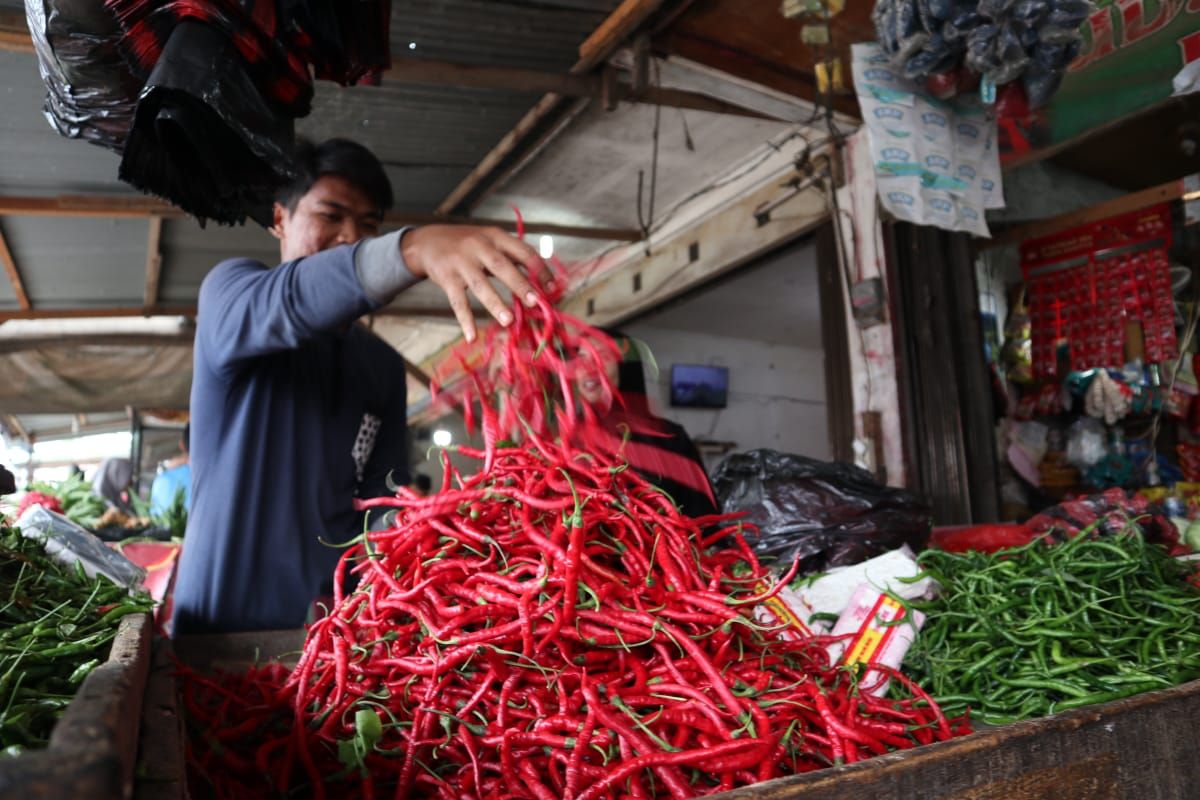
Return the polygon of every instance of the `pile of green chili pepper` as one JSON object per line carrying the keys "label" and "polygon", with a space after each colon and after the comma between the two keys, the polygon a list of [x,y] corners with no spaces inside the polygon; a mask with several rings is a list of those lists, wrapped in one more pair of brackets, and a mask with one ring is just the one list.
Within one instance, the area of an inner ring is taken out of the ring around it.
{"label": "pile of green chili pepper", "polygon": [[18,530],[0,526],[0,746],[5,754],[17,754],[23,749],[45,746],[53,727],[86,676],[105,659],[121,618],[131,613],[151,610],[152,602],[146,594],[131,596],[126,589],[102,577],[88,578],[79,566],[66,567],[48,558],[40,542],[23,536]]}
{"label": "pile of green chili pepper", "polygon": [[991,724],[1001,724],[1168,687],[1200,677],[1200,592],[1186,581],[1192,570],[1143,538],[1132,525],[1120,534],[1104,538],[1087,532],[1062,544],[1050,545],[1040,539],[1022,547],[989,554],[926,551],[918,558],[925,571],[942,585],[942,594],[933,602],[908,604],[927,613],[929,619],[905,661],[905,671],[935,697],[949,716],[971,709],[973,718]]}

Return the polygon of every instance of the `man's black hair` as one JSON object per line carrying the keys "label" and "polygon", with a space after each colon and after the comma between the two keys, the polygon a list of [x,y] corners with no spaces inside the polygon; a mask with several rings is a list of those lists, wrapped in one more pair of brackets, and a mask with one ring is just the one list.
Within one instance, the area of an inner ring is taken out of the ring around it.
{"label": "man's black hair", "polygon": [[382,214],[393,206],[392,186],[382,164],[372,152],[359,143],[344,138],[333,138],[316,145],[306,140],[298,140],[292,161],[298,173],[296,178],[280,187],[275,199],[290,211],[294,211],[299,201],[312,187],[320,176],[335,175],[343,178],[360,189]]}

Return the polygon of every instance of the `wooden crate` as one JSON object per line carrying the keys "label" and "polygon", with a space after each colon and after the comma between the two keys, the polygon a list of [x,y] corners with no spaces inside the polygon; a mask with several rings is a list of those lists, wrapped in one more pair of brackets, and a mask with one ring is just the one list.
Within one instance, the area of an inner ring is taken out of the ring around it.
{"label": "wooden crate", "polygon": [[148,671],[152,631],[149,614],[134,614],[122,619],[107,660],[88,675],[53,731],[47,748],[28,752],[13,758],[0,758],[0,800],[111,800],[130,797],[133,789],[134,767],[139,737],[138,724]]}
{"label": "wooden crate", "polygon": [[[1174,688],[975,733],[955,740],[879,757],[854,765],[780,779],[710,797],[714,800],[1186,800],[1200,797],[1200,759],[1190,734],[1200,725],[1200,680]],[[223,665],[234,670],[260,659],[296,651],[304,639],[299,631],[189,638],[178,643],[180,658],[198,668]],[[180,800],[184,793],[148,795],[145,800]]]}

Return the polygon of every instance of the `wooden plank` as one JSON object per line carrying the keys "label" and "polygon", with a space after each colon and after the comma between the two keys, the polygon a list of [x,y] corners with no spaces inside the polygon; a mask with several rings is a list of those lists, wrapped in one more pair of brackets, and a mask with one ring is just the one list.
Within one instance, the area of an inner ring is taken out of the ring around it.
{"label": "wooden plank", "polygon": [[[0,311],[0,323],[13,320],[142,317],[167,316],[195,317],[198,311],[194,305],[176,305],[162,306],[157,305],[149,307],[99,307],[93,308],[39,309]],[[448,306],[409,308],[388,306],[373,313],[379,316],[393,316],[417,319],[441,319],[454,318],[454,314]],[[477,318],[491,318],[485,309],[473,308]]]}
{"label": "wooden plank", "polygon": [[1017,244],[1027,240],[1042,237],[1117,215],[1145,208],[1160,203],[1182,199],[1187,192],[1183,179],[1171,181],[1092,206],[1053,217],[1015,226],[1000,233],[990,240],[976,243],[979,249],[989,249]]}
{"label": "wooden plank", "polygon": [[146,272],[143,303],[144,309],[148,312],[157,306],[159,293],[159,285],[162,265],[161,242],[163,218],[156,215],[149,218],[147,243]]}
{"label": "wooden plank", "polygon": [[196,307],[192,306],[160,306],[149,312],[143,307],[111,307],[52,309],[36,309],[17,311],[0,311],[0,322],[15,320],[92,318],[171,316],[196,316]]}
{"label": "wooden plank", "polygon": [[32,305],[29,299],[17,264],[8,245],[2,229],[0,229],[0,260],[3,264],[4,269],[12,286],[14,294],[21,309],[27,311],[31,309]]}
{"label": "wooden plank", "polygon": [[[0,216],[29,216],[127,218],[156,217],[167,219],[182,218],[186,216],[181,210],[153,197],[114,195],[62,195],[49,197],[0,196]],[[641,239],[641,231],[631,228],[596,227],[577,225],[562,225],[534,220],[525,220],[525,231],[531,234],[546,234],[568,238],[592,239],[606,241],[637,241]],[[442,224],[463,224],[492,226],[511,231],[516,229],[515,220],[506,220],[393,211],[385,214],[385,223],[392,226]]]}
{"label": "wooden plank", "polygon": [[16,9],[0,9],[0,51],[34,53],[34,46],[28,29],[24,12]]}
{"label": "wooden plank", "polygon": [[[450,214],[459,208],[475,191],[488,182],[495,171],[553,114],[561,110],[563,96],[556,93],[548,93],[518,121],[515,127],[500,140],[476,166],[446,197],[437,207],[437,214]],[[625,0],[593,33],[580,47],[580,59],[570,70],[572,74],[586,73],[609,58],[629,35],[663,4],[664,0]]]}
{"label": "wooden plank", "polygon": [[1200,777],[1200,760],[1195,758],[1191,735],[1200,709],[1200,680],[1173,688],[978,732],[954,740],[869,759],[850,766],[832,768],[763,783],[710,797],[714,800],[842,800],[851,796],[881,800],[1094,800],[1184,800],[1195,796]]}
{"label": "wooden plank", "polygon": [[13,414],[7,414],[2,417],[4,426],[11,433],[17,436],[28,445],[32,445],[32,440],[29,433],[22,424],[17,416]]}
{"label": "wooden plank", "polygon": [[154,215],[166,218],[185,217],[184,212],[156,198],[142,195],[98,195],[64,195],[40,197],[28,196],[0,196],[0,215],[124,218],[139,218]]}
{"label": "wooden plank", "polygon": [[665,0],[626,0],[579,46],[579,59],[572,72],[584,72],[602,63],[652,15],[663,6]]}

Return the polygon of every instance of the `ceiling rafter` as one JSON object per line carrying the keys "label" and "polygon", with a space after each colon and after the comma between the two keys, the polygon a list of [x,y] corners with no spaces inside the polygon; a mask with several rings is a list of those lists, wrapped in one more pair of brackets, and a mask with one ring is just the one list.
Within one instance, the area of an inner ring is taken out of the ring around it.
{"label": "ceiling rafter", "polygon": [[23,310],[27,311],[31,309],[32,305],[25,288],[20,271],[6,239],[2,228],[0,228],[0,261],[8,278],[19,306]]}
{"label": "ceiling rafter", "polygon": [[[553,130],[553,117],[565,110],[569,99],[554,91],[544,95],[492,149],[437,207],[439,214],[451,214],[463,207],[477,191],[489,184],[498,170],[530,141],[536,141],[547,133],[547,127]],[[579,49],[580,58],[570,70],[573,75],[588,74],[605,61],[632,35],[663,6],[666,0],[625,0],[584,42]]]}
{"label": "ceiling rafter", "polygon": [[158,304],[160,281],[163,263],[161,248],[163,221],[162,216],[152,215],[148,219],[147,250],[143,304],[144,310],[148,313],[154,310]]}
{"label": "ceiling rafter", "polygon": [[[197,313],[196,305],[156,305],[150,308],[139,306],[62,308],[15,310],[0,310],[0,323],[14,320],[139,317],[172,316],[195,317]],[[388,306],[373,312],[375,316],[429,319],[455,319],[455,314],[448,306],[418,307]],[[490,317],[485,309],[472,307],[476,318]]]}
{"label": "ceiling rafter", "polygon": [[[139,218],[151,216],[166,218],[182,218],[187,216],[183,211],[155,198],[142,195],[60,195],[47,197],[21,196],[0,196],[0,216],[13,215],[118,218]],[[638,229],[556,224],[533,220],[525,220],[523,229],[530,234],[545,234],[570,238],[591,239],[607,241],[639,241],[643,235]],[[438,224],[467,224],[492,226],[511,231],[516,229],[516,221],[393,211],[385,214],[385,222],[392,226]]]}
{"label": "ceiling rafter", "polygon": [[34,53],[34,47],[27,25],[24,11],[19,9],[0,9],[0,50],[19,52]]}

